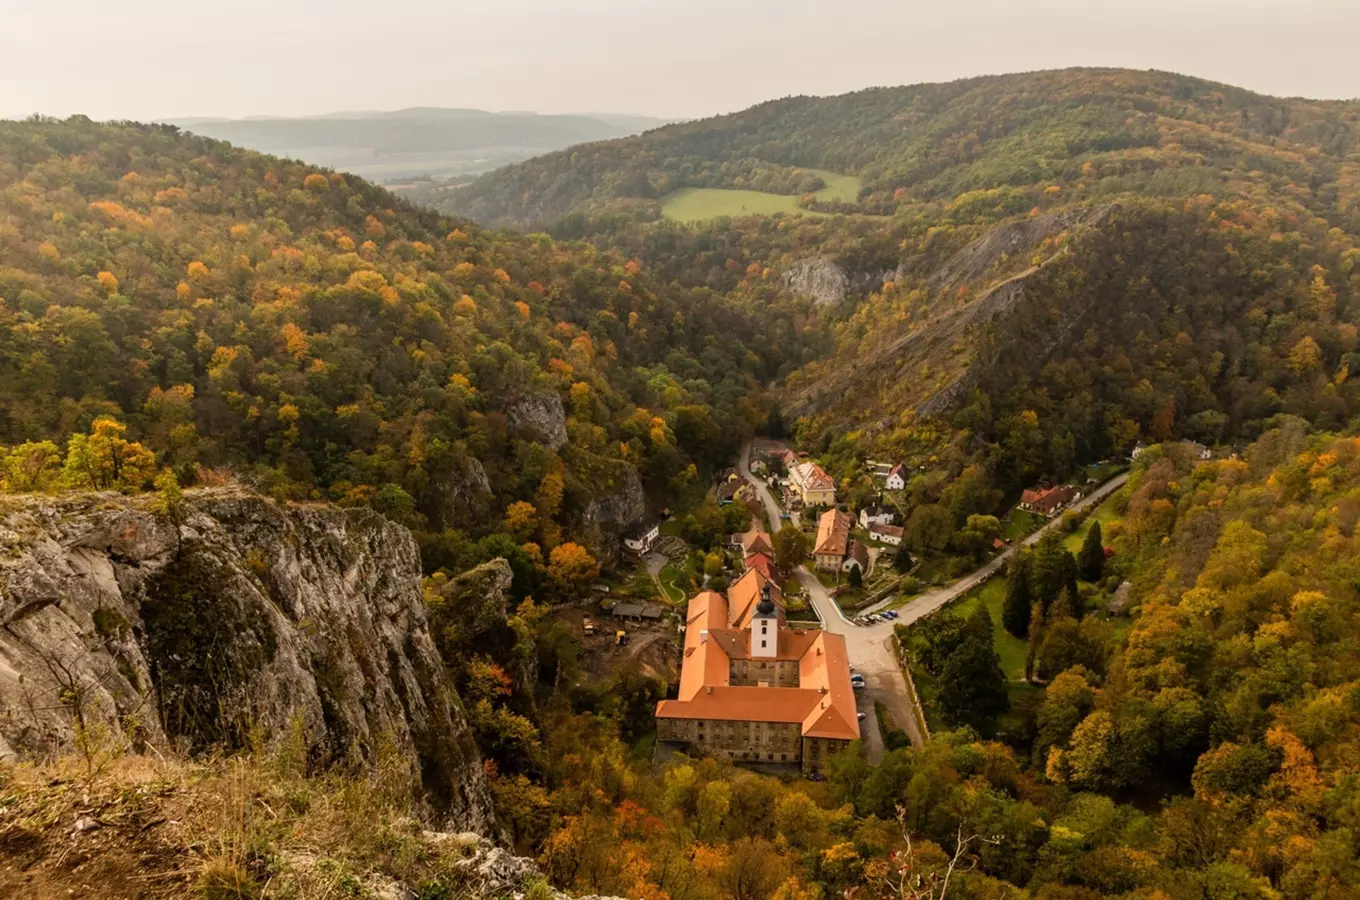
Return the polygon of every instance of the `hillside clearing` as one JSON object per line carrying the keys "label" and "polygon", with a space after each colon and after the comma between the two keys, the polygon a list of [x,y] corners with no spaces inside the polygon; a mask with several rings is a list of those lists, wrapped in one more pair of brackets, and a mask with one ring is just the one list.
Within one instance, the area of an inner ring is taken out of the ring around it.
{"label": "hillside clearing", "polygon": [[[664,217],[672,221],[693,222],[704,221],[723,216],[737,217],[783,213],[793,215],[824,216],[829,214],[805,209],[799,206],[797,196],[776,194],[758,191],[714,188],[683,188],[664,197],[662,210]],[[860,178],[823,170],[809,169],[805,171],[821,176],[826,183],[825,187],[815,192],[814,196],[821,201],[854,202],[858,197],[861,184]]]}

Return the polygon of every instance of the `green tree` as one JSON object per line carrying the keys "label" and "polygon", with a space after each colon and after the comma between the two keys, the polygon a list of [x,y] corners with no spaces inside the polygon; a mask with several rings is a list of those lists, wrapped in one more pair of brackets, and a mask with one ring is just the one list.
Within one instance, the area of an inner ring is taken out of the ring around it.
{"label": "green tree", "polygon": [[1030,555],[1028,551],[1021,550],[1016,552],[1009,567],[1007,587],[1002,610],[1002,625],[1008,632],[1018,638],[1025,638],[1029,632],[1031,609],[1034,603],[1030,588],[1031,579],[1030,564]]}
{"label": "green tree", "polygon": [[1084,538],[1083,543],[1076,560],[1080,577],[1089,582],[1098,582],[1103,576],[1105,557],[1104,547],[1100,523],[1097,521],[1092,523]]}
{"label": "green tree", "polygon": [[904,544],[919,554],[942,549],[949,543],[953,528],[953,520],[947,508],[938,504],[927,504],[914,508],[904,530]]}
{"label": "green tree", "polygon": [[893,557],[893,568],[900,573],[905,573],[909,571],[915,563],[908,547],[903,543],[896,550]]}
{"label": "green tree", "polygon": [[858,563],[853,563],[849,571],[848,582],[850,587],[855,590],[859,590],[863,585],[863,576]]}
{"label": "green tree", "polygon": [[985,606],[980,603],[965,624],[963,641],[948,656],[941,671],[938,698],[945,720],[954,725],[968,725],[985,734],[993,730],[996,719],[1009,708],[1006,679],[993,643],[991,618]]}
{"label": "green tree", "polygon": [[0,453],[0,489],[14,493],[41,492],[55,487],[61,464],[60,451],[52,441],[25,442]]}
{"label": "green tree", "polygon": [[806,561],[809,550],[809,541],[804,532],[791,524],[786,524],[771,538],[777,565],[787,573],[796,569]]}

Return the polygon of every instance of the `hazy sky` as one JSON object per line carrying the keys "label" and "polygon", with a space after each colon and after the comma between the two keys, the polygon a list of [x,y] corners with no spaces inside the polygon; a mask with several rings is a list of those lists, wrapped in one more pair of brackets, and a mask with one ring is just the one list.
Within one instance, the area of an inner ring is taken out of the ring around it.
{"label": "hazy sky", "polygon": [[0,115],[84,113],[96,118],[159,118],[194,115],[301,114],[428,105],[550,112],[603,111],[691,117],[738,109],[766,99],[799,93],[830,94],[873,85],[949,80],[970,75],[1083,65],[1170,69],[1280,95],[1360,98],[1360,0],[750,0],[230,0],[6,0],[0,19]]}

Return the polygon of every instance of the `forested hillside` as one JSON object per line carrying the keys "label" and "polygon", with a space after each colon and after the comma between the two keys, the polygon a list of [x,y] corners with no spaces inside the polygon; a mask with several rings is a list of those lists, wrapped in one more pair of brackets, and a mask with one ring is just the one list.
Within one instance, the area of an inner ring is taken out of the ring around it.
{"label": "forested hillside", "polygon": [[491,174],[469,188],[445,193],[440,206],[481,220],[520,227],[548,225],[574,212],[646,220],[660,217],[659,199],[681,187],[748,188],[782,194],[805,194],[822,184],[799,169],[817,168],[861,177],[861,196],[846,211],[941,214],[963,222],[1025,212],[1042,199],[1093,200],[1129,193],[1158,196],[1233,193],[1264,200],[1286,185],[1309,210],[1342,227],[1360,228],[1360,185],[1351,156],[1360,142],[1360,104],[1270,98],[1224,85],[1169,73],[1090,69],[1075,69],[968,79],[949,83],[872,89],[834,97],[796,97],[773,101],[727,116],[670,126],[638,137],[575,147]]}
{"label": "forested hillside", "polygon": [[[1076,69],[773,101],[729,116],[667,127],[636,138],[577,147],[495,173],[470,190],[449,194],[446,206],[492,222],[540,226],[617,250],[676,283],[722,290],[753,314],[776,317],[793,296],[810,299],[833,339],[806,348],[800,369],[784,373],[774,393],[805,448],[820,453],[852,500],[875,491],[859,464],[865,456],[903,460],[928,470],[911,491],[911,508],[947,505],[954,528],[1042,477],[1064,478],[1078,466],[1173,436],[1232,446],[1256,437],[1275,413],[1297,414],[1321,428],[1340,427],[1357,411],[1350,379],[1360,298],[1360,104],[1275,98],[1169,73]],[[700,224],[659,220],[664,199],[680,187],[792,192],[806,209],[849,215],[720,217]],[[806,168],[847,173],[862,182],[857,202],[830,207],[806,193],[820,186]]]}
{"label": "forested hillside", "polygon": [[[602,530],[620,529],[645,513],[643,490],[659,505],[703,493],[706,471],[723,464],[762,415],[756,392],[787,356],[800,361],[800,337],[789,327],[752,319],[715,293],[661,284],[635,261],[537,236],[494,235],[410,206],[362,180],[244,151],[162,127],[71,120],[0,123],[0,443],[9,447],[5,479],[11,490],[69,486],[140,488],[166,467],[187,484],[231,473],[279,497],[369,504],[418,530],[429,562],[464,565],[530,542],[544,554],[568,537],[596,546]],[[111,466],[73,465],[66,441],[88,446]],[[514,536],[500,552],[471,542],[495,534]],[[149,461],[124,449],[129,443],[154,455]]]}

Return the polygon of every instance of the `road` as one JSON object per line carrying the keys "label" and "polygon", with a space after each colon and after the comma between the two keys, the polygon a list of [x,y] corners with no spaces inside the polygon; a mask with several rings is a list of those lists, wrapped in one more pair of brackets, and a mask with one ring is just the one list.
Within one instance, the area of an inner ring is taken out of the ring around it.
{"label": "road", "polygon": [[[866,689],[858,692],[859,708],[867,715],[861,722],[864,742],[872,760],[882,757],[883,745],[874,714],[873,701],[883,700],[896,723],[908,733],[914,745],[921,746],[924,742],[914,705],[892,647],[893,622],[881,622],[862,627],[848,619],[814,574],[803,565],[798,571],[799,578],[827,632],[845,635],[850,664],[865,676]],[[1012,547],[961,579],[915,598],[899,608],[897,622],[908,624],[931,614],[976,587],[985,578],[1005,567],[1016,548]],[[763,480],[753,476],[749,468],[750,443],[742,449],[739,466],[741,474],[754,485],[772,523],[780,523],[781,509]],[[1096,505],[1123,486],[1129,477],[1126,472],[1101,485],[1069,508],[1080,511]],[[1021,547],[1035,544],[1045,532],[1059,525],[1062,517],[1056,517],[1021,542]],[[894,600],[890,597],[860,614],[884,609]],[[798,514],[790,512],[792,523],[799,525]]]}
{"label": "road", "polygon": [[[923,594],[898,608],[899,621],[908,624],[932,613],[976,587],[985,578],[1005,568],[1017,547],[1011,547],[968,575],[946,586]],[[1068,508],[1077,511],[1082,511],[1100,503],[1126,483],[1129,474],[1123,473],[1101,485]],[[1020,546],[1031,546],[1039,541],[1043,534],[1061,524],[1061,516],[1057,516],[1022,541]],[[873,612],[884,608],[892,602],[891,597],[864,611]],[[892,628],[887,623],[881,623],[868,628]]]}
{"label": "road", "polygon": [[[924,742],[904,676],[893,652],[891,626],[886,624],[864,627],[856,625],[847,618],[813,572],[803,565],[798,571],[798,576],[827,632],[844,636],[851,665],[865,677],[866,687],[856,693],[858,709],[866,715],[860,722],[863,740],[870,760],[878,761],[885,750],[874,709],[874,701],[879,700],[885,704],[892,718],[910,737],[914,745],[921,746]],[[781,509],[763,480],[753,476],[749,468],[749,443],[741,453],[739,468],[742,475],[754,485],[772,524],[781,522]],[[798,514],[792,511],[789,516],[795,526],[800,524]]]}

